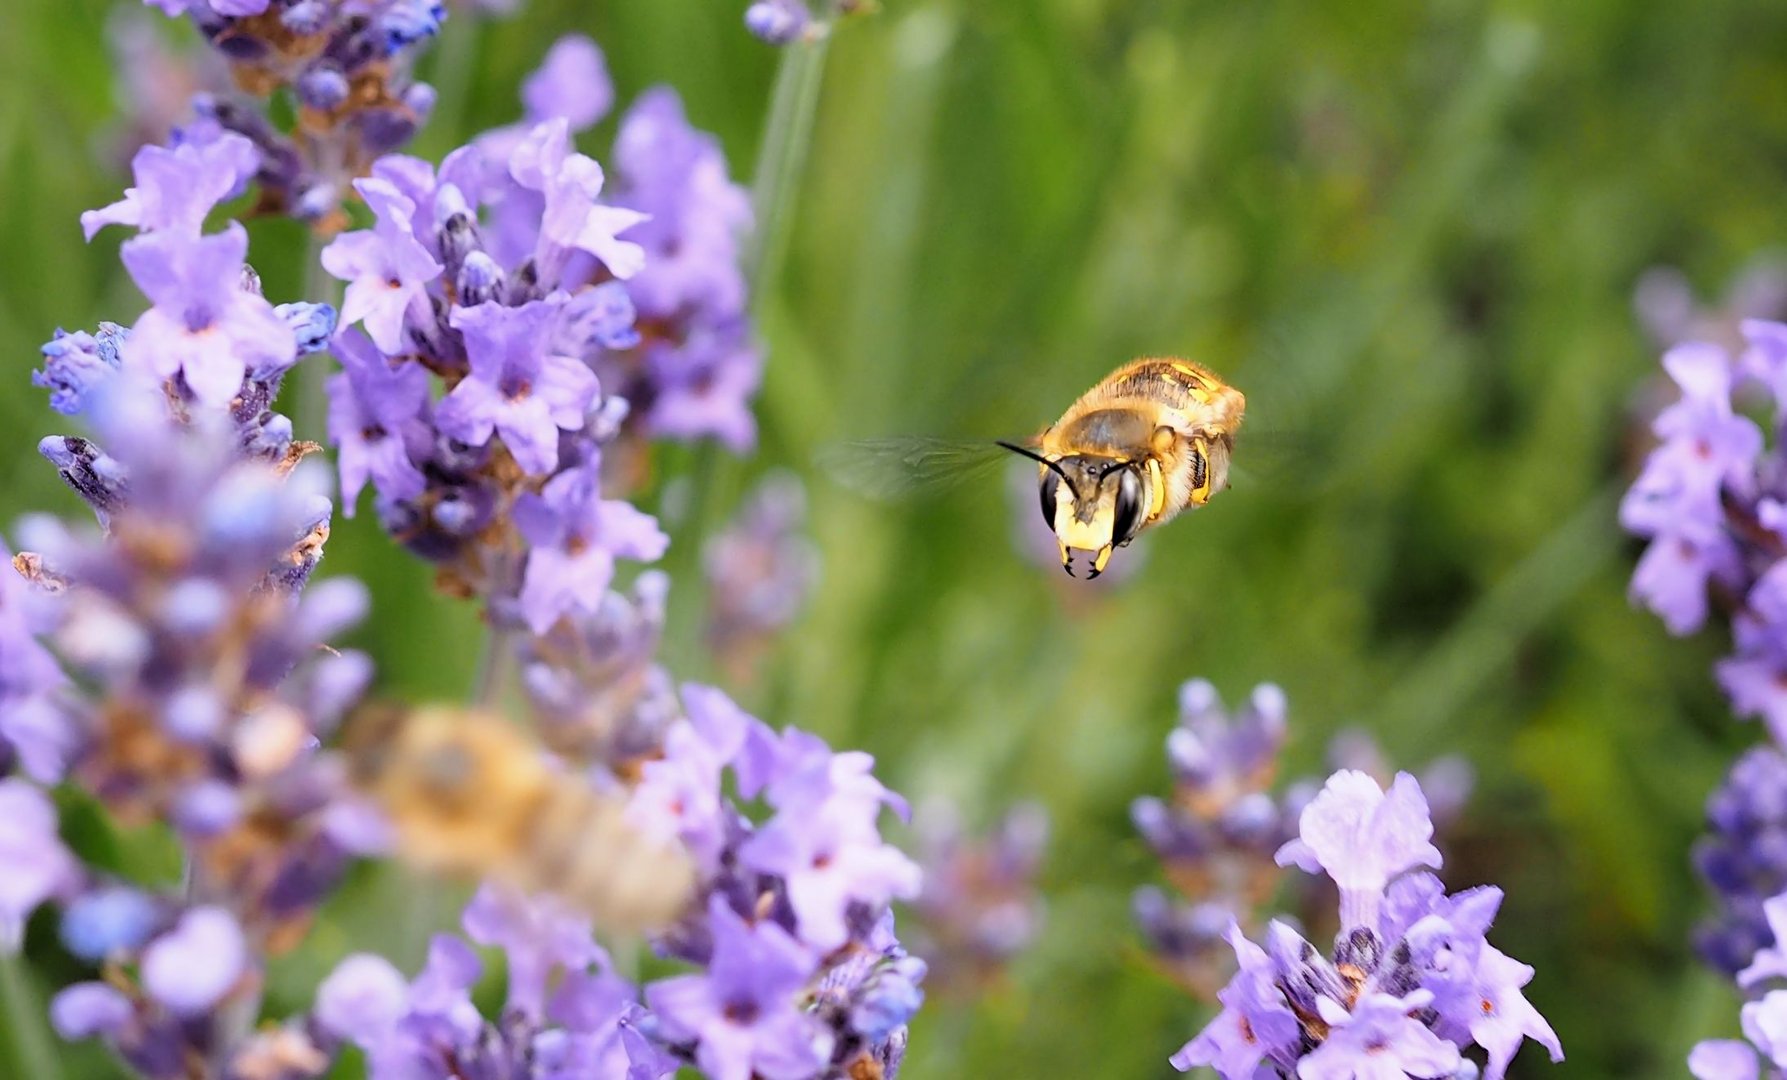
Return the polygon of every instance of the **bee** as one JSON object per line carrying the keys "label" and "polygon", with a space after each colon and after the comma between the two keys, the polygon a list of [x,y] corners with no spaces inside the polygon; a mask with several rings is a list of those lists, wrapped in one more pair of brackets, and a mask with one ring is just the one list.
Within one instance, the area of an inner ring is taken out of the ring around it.
{"label": "bee", "polygon": [[423,871],[499,882],[528,893],[549,892],[611,931],[630,932],[661,928],[677,918],[695,887],[695,872],[689,856],[675,842],[646,833],[628,818],[624,795],[597,791],[580,772],[556,765],[519,727],[494,714],[461,708],[376,706],[360,710],[348,723],[341,741],[352,783],[381,807],[394,828],[399,854]]}
{"label": "bee", "polygon": [[1115,550],[1188,509],[1202,507],[1227,484],[1234,441],[1245,414],[1245,396],[1203,365],[1177,358],[1142,358],[1123,365],[1081,395],[1056,422],[1030,440],[960,443],[934,439],[877,439],[839,448],[822,462],[846,485],[874,496],[896,496],[940,482],[952,482],[977,473],[1006,450],[1037,462],[1041,513],[1057,540],[1063,570],[1074,577],[1074,551],[1091,553],[1090,581],[1103,574]]}
{"label": "bee", "polygon": [[1201,364],[1174,358],[1142,358],[1122,366],[1080,396],[1056,422],[1042,432],[1034,449],[1002,440],[998,446],[1038,462],[1040,509],[1057,538],[1063,569],[1073,577],[1073,550],[1094,554],[1088,581],[1103,573],[1115,549],[1126,546],[1144,530],[1165,523],[1188,508],[1199,508],[1226,486],[1234,440],[1245,413],[1245,396]]}

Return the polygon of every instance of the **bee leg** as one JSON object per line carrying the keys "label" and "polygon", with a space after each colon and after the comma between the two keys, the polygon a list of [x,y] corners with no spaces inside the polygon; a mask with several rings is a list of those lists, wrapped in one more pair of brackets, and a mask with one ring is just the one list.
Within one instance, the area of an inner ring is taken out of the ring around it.
{"label": "bee leg", "polygon": [[1071,557],[1071,552],[1065,542],[1058,540],[1058,545],[1061,557],[1062,566],[1065,572],[1071,577],[1076,576],[1072,568]]}
{"label": "bee leg", "polygon": [[1192,505],[1199,507],[1205,505],[1213,494],[1209,466],[1209,445],[1205,436],[1194,437],[1191,451],[1192,479],[1193,488],[1187,501]]}
{"label": "bee leg", "polygon": [[1146,464],[1149,483],[1150,503],[1146,520],[1150,522],[1156,520],[1164,509],[1166,500],[1166,486],[1158,458],[1149,457]]}
{"label": "bee leg", "polygon": [[1102,574],[1113,552],[1113,547],[1108,544],[1101,548],[1096,557],[1092,571],[1088,576],[1087,580],[1095,579]]}

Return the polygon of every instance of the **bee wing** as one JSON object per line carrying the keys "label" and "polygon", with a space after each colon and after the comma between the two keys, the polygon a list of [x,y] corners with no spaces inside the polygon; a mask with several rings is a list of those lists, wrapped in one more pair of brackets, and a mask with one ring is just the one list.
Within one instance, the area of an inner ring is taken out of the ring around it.
{"label": "bee wing", "polygon": [[954,440],[916,436],[896,436],[836,442],[822,447],[815,456],[817,465],[840,486],[877,501],[896,501],[927,493],[940,492],[991,473],[995,466],[1010,453],[993,440]]}
{"label": "bee wing", "polygon": [[1275,430],[1254,432],[1245,428],[1237,435],[1230,471],[1229,487],[1246,489],[1268,487],[1294,494],[1307,495],[1320,491],[1334,481],[1334,466],[1318,441],[1310,433]]}

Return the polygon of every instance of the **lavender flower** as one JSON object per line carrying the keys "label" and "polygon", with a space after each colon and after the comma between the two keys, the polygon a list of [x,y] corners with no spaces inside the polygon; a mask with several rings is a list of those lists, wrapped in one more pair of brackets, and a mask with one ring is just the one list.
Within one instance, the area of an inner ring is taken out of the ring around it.
{"label": "lavender flower", "polygon": [[710,902],[708,923],[713,942],[708,974],[681,976],[657,983],[647,989],[647,1003],[659,1017],[666,1038],[695,1045],[695,1061],[714,1080],[748,1080],[753,1075],[790,1080],[817,1075],[832,1054],[832,1033],[795,1007],[795,994],[805,986],[817,965],[812,953],[774,923],[747,925],[721,896]]}
{"label": "lavender flower", "polygon": [[804,0],[755,0],[747,10],[745,16],[746,27],[755,36],[771,45],[785,45],[798,40],[808,32],[812,24],[812,15]]}
{"label": "lavender flower", "polygon": [[1778,739],[1787,733],[1787,695],[1781,694],[1779,673],[1787,669],[1787,637],[1778,628],[1787,608],[1787,571],[1780,570],[1782,554],[1787,554],[1786,471],[1776,459],[1780,448],[1765,449],[1761,430],[1734,407],[1734,396],[1756,387],[1766,393],[1779,413],[1787,386],[1787,325],[1750,320],[1741,325],[1749,346],[1736,362],[1718,345],[1688,344],[1670,349],[1663,362],[1682,393],[1679,401],[1660,412],[1652,427],[1659,440],[1621,506],[1622,521],[1629,530],[1652,539],[1633,577],[1633,595],[1657,612],[1674,634],[1689,633],[1704,624],[1714,597],[1737,612],[1733,619],[1735,654],[1718,665],[1718,678],[1740,716],[1762,716]]}
{"label": "lavender flower", "polygon": [[1754,1001],[1747,1002],[1741,1009],[1742,1030],[1749,1042],[1734,1040],[1707,1040],[1696,1045],[1688,1057],[1689,1072],[1698,1080],[1778,1080],[1787,1073],[1787,991],[1775,990]]}
{"label": "lavender flower", "polygon": [[1331,1078],[1454,1075],[1474,1067],[1463,1065],[1462,1052],[1475,1044],[1486,1051],[1485,1080],[1500,1080],[1521,1043],[1530,1037],[1562,1060],[1558,1038],[1520,992],[1534,972],[1488,944],[1484,936],[1502,899],[1500,890],[1486,886],[1447,896],[1438,878],[1415,867],[1439,864],[1424,798],[1414,777],[1399,773],[1388,793],[1362,773],[1337,772],[1301,814],[1298,837],[1279,850],[1279,862],[1325,871],[1341,889],[1341,929],[1329,960],[1284,922],[1269,923],[1263,951],[1232,928],[1228,935],[1241,969],[1220,994],[1223,1012],[1171,1060],[1181,1070],[1208,1064],[1229,1080],[1267,1075]]}
{"label": "lavender flower", "polygon": [[221,408],[232,404],[250,372],[286,370],[297,356],[296,338],[291,328],[260,295],[239,288],[248,237],[240,225],[232,223],[223,233],[200,237],[167,232],[139,237],[124,244],[122,255],[127,269],[154,306],[139,319],[119,350],[124,369],[163,380],[180,379],[202,405]]}
{"label": "lavender flower", "polygon": [[455,311],[451,325],[463,334],[471,371],[438,406],[435,419],[440,432],[470,447],[483,446],[497,433],[523,470],[536,474],[551,474],[559,463],[559,432],[579,430],[599,390],[595,376],[585,364],[573,358],[549,353],[549,328],[558,316],[562,298],[548,298],[512,308],[490,303]]}
{"label": "lavender flower", "polygon": [[76,863],[57,835],[57,815],[47,796],[26,782],[18,779],[0,779],[0,865],[7,866],[7,873],[0,877],[0,952],[15,952],[20,945],[25,917],[41,903],[70,889],[76,882]]}
{"label": "lavender flower", "polygon": [[1166,741],[1175,789],[1170,800],[1140,797],[1131,806],[1131,819],[1165,867],[1168,878],[1193,905],[1175,904],[1154,888],[1139,890],[1131,905],[1154,950],[1175,976],[1196,993],[1211,997],[1227,970],[1219,946],[1229,921],[1248,917],[1276,885],[1279,875],[1272,856],[1289,837],[1296,810],[1288,800],[1275,799],[1269,792],[1276,757],[1285,737],[1285,698],[1277,687],[1267,684],[1256,687],[1246,706],[1228,715],[1212,684],[1196,678],[1184,684],[1179,693],[1180,720]]}
{"label": "lavender flower", "polygon": [[1702,878],[1715,890],[1721,904],[1718,912],[1695,929],[1695,945],[1703,960],[1733,978],[1762,952],[1780,948],[1765,904],[1787,890],[1787,853],[1779,840],[1787,826],[1787,757],[1771,745],[1750,749],[1734,764],[1723,786],[1710,796],[1706,807],[1709,832],[1694,848],[1694,863]]}
{"label": "lavender flower", "polygon": [[257,108],[226,96],[201,96],[194,101],[199,119],[176,133],[173,151],[209,144],[226,132],[243,137],[252,150],[254,164],[245,172],[259,184],[261,206],[289,213],[331,232],[346,221],[339,204],[350,183],[380,156],[405,144],[433,109],[433,89],[409,81],[408,70],[416,48],[438,32],[447,10],[436,0],[148,0],[169,16],[185,15],[228,64],[233,84],[263,99],[289,87],[301,109],[296,132],[278,132]]}
{"label": "lavender flower", "polygon": [[416,206],[388,181],[375,177],[355,181],[355,188],[377,216],[376,228],[341,234],[321,254],[322,265],[331,275],[348,282],[341,315],[342,323],[364,322],[367,334],[385,353],[398,353],[405,349],[404,319],[413,309],[427,313],[426,285],[440,275],[442,268],[413,236],[411,220]]}
{"label": "lavender flower", "polygon": [[1042,924],[1044,904],[1034,882],[1048,833],[1048,817],[1041,804],[1023,803],[1010,809],[984,838],[967,838],[949,805],[935,802],[922,807],[917,817],[922,846],[920,860],[924,870],[924,889],[912,906],[924,932],[915,949],[931,963],[929,981],[946,989],[970,993],[996,978],[1013,958],[1033,941]]}
{"label": "lavender flower", "polygon": [[1690,284],[1680,270],[1666,266],[1655,267],[1643,273],[1634,290],[1633,305],[1639,321],[1660,349],[1697,341],[1710,341],[1734,349],[1742,348],[1741,324],[1745,319],[1778,320],[1787,316],[1787,266],[1777,257],[1762,257],[1745,266],[1730,283],[1721,299],[1714,305],[1700,305]]}
{"label": "lavender flower", "polygon": [[709,540],[702,554],[710,604],[705,640],[724,666],[737,677],[748,677],[773,636],[796,617],[813,587],[819,566],[816,549],[804,535],[805,494],[798,480],[787,474],[771,474],[747,498],[733,524]]}
{"label": "lavender flower", "polygon": [[123,199],[102,209],[82,213],[82,226],[88,240],[107,224],[124,224],[145,232],[169,231],[188,235],[198,235],[208,213],[219,203],[240,193],[259,166],[254,144],[239,135],[225,133],[205,143],[182,143],[170,148],[151,145],[138,150],[132,164],[136,185],[126,189]]}
{"label": "lavender flower", "polygon": [[752,223],[745,192],[730,181],[718,140],[689,126],[677,95],[668,88],[656,88],[643,95],[624,116],[615,146],[617,203],[645,215],[643,222],[628,234],[645,249],[645,265],[627,284],[641,320],[639,347],[610,355],[598,368],[607,385],[634,404],[632,415],[648,434],[679,439],[715,437],[737,452],[751,447],[756,429],[748,407],[761,379],[762,357],[750,339],[739,242]]}

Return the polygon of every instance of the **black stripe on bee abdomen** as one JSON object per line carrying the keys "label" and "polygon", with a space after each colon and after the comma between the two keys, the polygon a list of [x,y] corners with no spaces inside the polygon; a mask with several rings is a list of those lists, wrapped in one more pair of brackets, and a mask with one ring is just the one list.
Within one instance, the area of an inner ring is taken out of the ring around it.
{"label": "black stripe on bee abdomen", "polygon": [[1169,360],[1158,360],[1143,363],[1112,384],[1111,389],[1116,394],[1143,398],[1177,409],[1187,409],[1198,403],[1199,397],[1195,391],[1202,388],[1191,373]]}

